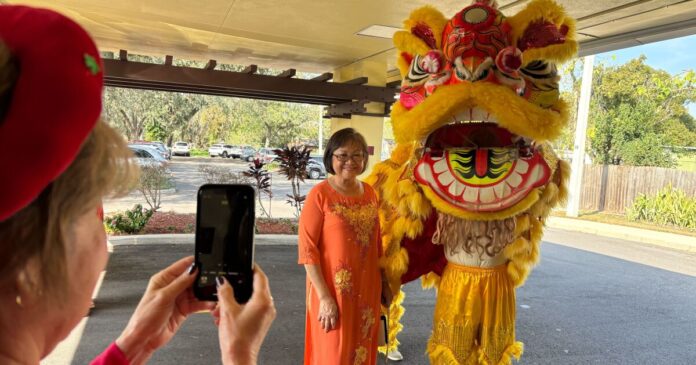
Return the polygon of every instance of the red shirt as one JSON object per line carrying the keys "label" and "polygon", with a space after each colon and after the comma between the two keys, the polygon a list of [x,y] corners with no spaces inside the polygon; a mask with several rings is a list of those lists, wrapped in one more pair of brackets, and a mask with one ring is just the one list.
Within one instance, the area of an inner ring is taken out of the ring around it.
{"label": "red shirt", "polygon": [[130,364],[125,355],[118,346],[113,342],[109,347],[92,361],[89,365],[128,365]]}

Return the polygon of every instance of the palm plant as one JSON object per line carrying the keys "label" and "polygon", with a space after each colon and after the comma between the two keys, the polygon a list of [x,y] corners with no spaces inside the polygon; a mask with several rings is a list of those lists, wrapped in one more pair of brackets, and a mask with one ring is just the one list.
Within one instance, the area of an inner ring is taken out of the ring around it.
{"label": "palm plant", "polygon": [[292,190],[292,195],[287,194],[287,203],[295,208],[295,216],[299,217],[306,195],[302,195],[300,189],[300,182],[303,182],[306,175],[307,166],[311,149],[304,145],[302,146],[292,146],[274,150],[277,156],[276,160],[280,164],[279,171],[282,174],[291,182]]}
{"label": "palm plant", "polygon": [[[253,179],[254,183],[254,187],[257,193],[257,199],[263,215],[270,218],[271,216],[271,201],[272,195],[271,186],[272,182],[270,173],[264,168],[265,164],[259,159],[254,159],[250,165],[248,170],[243,172],[244,176]],[[267,212],[262,202],[262,194],[268,196],[269,200],[269,208]]]}

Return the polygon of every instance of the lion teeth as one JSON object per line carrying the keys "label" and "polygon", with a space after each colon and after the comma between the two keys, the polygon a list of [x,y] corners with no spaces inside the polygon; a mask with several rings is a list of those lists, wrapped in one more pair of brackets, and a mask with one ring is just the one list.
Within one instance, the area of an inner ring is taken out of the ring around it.
{"label": "lion teeth", "polygon": [[479,194],[481,202],[485,203],[489,203],[495,201],[495,196],[494,189],[491,187],[487,187],[481,189]]}
{"label": "lion teeth", "polygon": [[467,186],[462,197],[465,201],[473,203],[477,202],[479,193],[479,188]]}
{"label": "lion teeth", "polygon": [[453,176],[449,171],[446,171],[441,174],[438,177],[439,182],[444,186],[448,186],[449,185],[454,181],[454,177]]}
{"label": "lion teeth", "polygon": [[451,195],[454,196],[461,196],[464,190],[465,186],[464,186],[456,181],[450,185],[448,190]]}
{"label": "lion teeth", "polygon": [[515,172],[514,171],[506,180],[506,181],[512,188],[516,188],[522,183],[523,179],[521,175]]}
{"label": "lion teeth", "polygon": [[436,174],[440,174],[449,169],[447,160],[443,158],[438,161],[433,165],[433,169]]}
{"label": "lion teeth", "polygon": [[503,198],[505,193],[505,187],[508,186],[504,183],[500,183],[502,184],[497,184],[493,187],[495,195],[499,198]]}
{"label": "lion teeth", "polygon": [[524,174],[528,172],[529,166],[528,162],[525,161],[521,159],[519,159],[516,161],[515,172],[522,174]]}

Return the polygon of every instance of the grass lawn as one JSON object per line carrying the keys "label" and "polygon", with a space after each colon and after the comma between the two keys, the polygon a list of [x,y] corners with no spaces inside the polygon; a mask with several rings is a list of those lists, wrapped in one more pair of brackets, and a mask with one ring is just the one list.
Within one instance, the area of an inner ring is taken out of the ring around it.
{"label": "grass lawn", "polygon": [[685,171],[689,171],[696,172],[696,154],[688,154],[686,155],[682,155],[678,157],[677,162],[677,169]]}
{"label": "grass lawn", "polygon": [[[658,225],[647,222],[636,222],[628,220],[625,216],[621,215],[597,212],[580,212],[580,216],[572,219],[579,219],[608,224],[620,225],[656,231],[686,235],[692,236],[696,237],[696,230],[691,230],[684,228]],[[556,210],[551,214],[554,216],[565,217],[565,211]]]}

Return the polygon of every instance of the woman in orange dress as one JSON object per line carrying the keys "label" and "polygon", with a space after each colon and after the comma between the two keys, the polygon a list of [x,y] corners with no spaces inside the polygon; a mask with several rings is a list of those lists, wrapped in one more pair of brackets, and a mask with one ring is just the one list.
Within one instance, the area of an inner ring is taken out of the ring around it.
{"label": "woman in orange dress", "polygon": [[380,292],[383,302],[391,301],[391,293],[382,293],[384,277],[379,268],[379,258],[382,254],[377,210],[378,204],[376,194],[368,184],[360,182],[356,177],[366,170],[368,152],[364,137],[351,128],[337,131],[329,140],[324,156],[324,162],[331,176],[310,191],[304,204],[299,224],[299,264],[304,265],[307,273],[305,351],[304,356],[304,365],[371,365],[376,363],[378,326],[380,314]]}

